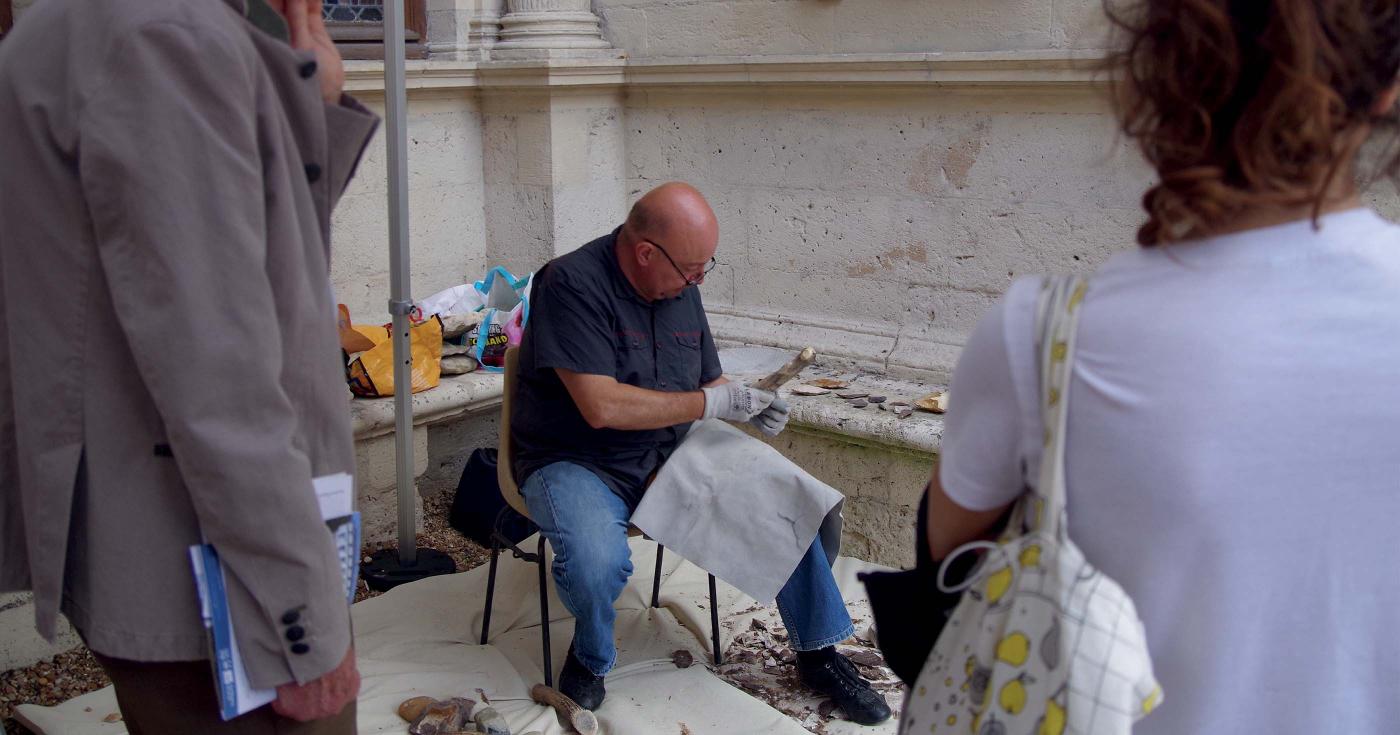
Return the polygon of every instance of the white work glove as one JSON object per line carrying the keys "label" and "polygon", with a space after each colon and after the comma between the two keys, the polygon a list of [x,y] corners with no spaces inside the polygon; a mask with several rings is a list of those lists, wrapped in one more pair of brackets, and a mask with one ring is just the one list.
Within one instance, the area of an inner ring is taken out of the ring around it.
{"label": "white work glove", "polygon": [[705,399],[705,407],[701,420],[716,418],[737,422],[745,422],[757,416],[771,405],[776,398],[775,394],[749,387],[739,383],[730,382],[702,389]]}
{"label": "white work glove", "polygon": [[787,423],[789,414],[789,405],[780,398],[775,398],[769,406],[748,421],[751,424],[768,437],[775,437],[783,430]]}

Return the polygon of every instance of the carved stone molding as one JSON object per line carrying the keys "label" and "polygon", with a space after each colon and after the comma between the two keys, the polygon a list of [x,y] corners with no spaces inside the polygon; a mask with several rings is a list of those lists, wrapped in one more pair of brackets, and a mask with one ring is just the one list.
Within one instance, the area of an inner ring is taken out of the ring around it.
{"label": "carved stone molding", "polygon": [[598,18],[591,10],[590,0],[507,0],[508,13],[502,18],[499,42],[491,49],[494,58],[521,58],[558,51],[579,52],[589,55],[611,49],[610,44],[602,37]]}

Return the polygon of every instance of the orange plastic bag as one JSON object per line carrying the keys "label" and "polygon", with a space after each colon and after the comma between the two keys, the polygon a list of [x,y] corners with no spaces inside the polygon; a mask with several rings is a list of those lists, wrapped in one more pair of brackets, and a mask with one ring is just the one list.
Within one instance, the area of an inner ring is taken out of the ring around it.
{"label": "orange plastic bag", "polygon": [[[358,355],[350,364],[348,370],[348,384],[353,394],[360,397],[386,397],[394,395],[394,365],[392,341],[389,326],[352,325],[353,330],[369,339],[374,346]],[[440,360],[442,352],[442,322],[436,315],[410,328],[411,388],[414,394],[437,386],[440,379]]]}

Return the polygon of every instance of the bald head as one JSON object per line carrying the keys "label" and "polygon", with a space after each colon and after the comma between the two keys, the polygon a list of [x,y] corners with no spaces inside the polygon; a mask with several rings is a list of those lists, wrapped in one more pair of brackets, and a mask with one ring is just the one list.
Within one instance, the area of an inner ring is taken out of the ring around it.
{"label": "bald head", "polygon": [[718,224],[714,213],[701,193],[691,185],[681,182],[668,182],[657,187],[641,197],[633,206],[624,227],[639,239],[653,237],[667,244],[672,240],[686,239],[713,234],[715,241],[718,236]]}
{"label": "bald head", "polygon": [[717,218],[702,194],[694,186],[681,182],[670,182],[661,185],[642,196],[632,207],[618,240],[619,262],[639,293],[650,300],[675,297],[692,280],[702,276],[718,245],[719,233]]}

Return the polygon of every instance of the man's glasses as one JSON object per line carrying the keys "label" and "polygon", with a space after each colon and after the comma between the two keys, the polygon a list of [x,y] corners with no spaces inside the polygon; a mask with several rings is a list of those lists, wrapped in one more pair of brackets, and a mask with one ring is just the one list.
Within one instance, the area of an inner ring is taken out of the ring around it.
{"label": "man's glasses", "polygon": [[651,240],[647,240],[663,254],[680,276],[684,279],[687,286],[696,286],[703,282],[705,276],[715,268],[717,264],[716,258],[711,257],[704,267],[703,271],[697,276],[689,276],[681,269],[664,248],[658,243]]}

